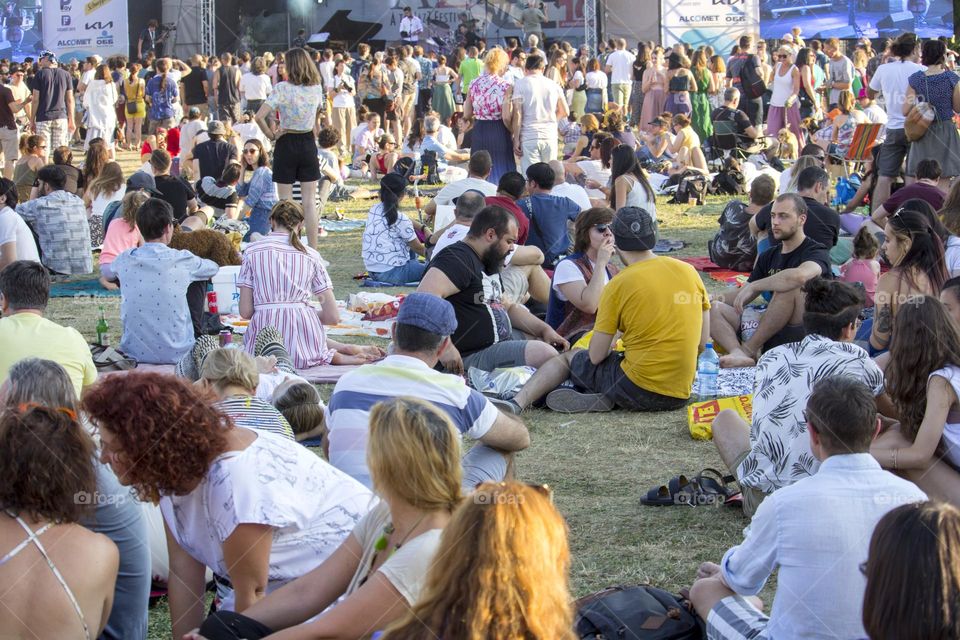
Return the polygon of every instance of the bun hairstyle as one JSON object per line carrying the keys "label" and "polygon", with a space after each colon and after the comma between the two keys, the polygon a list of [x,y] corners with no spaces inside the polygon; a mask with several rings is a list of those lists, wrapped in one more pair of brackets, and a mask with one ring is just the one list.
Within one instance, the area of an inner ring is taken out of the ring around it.
{"label": "bun hairstyle", "polygon": [[288,231],[290,243],[296,250],[307,253],[306,249],[302,243],[299,236],[299,225],[303,223],[304,219],[303,211],[300,205],[293,201],[289,200],[281,200],[272,208],[269,219]]}
{"label": "bun hairstyle", "polygon": [[406,179],[398,174],[391,173],[385,176],[381,180],[380,197],[383,208],[383,214],[389,227],[397,222],[399,214],[399,202],[405,194],[406,186]]}
{"label": "bun hairstyle", "polygon": [[803,288],[805,296],[805,307],[803,317],[803,324],[806,335],[817,334],[833,340],[839,340],[843,329],[856,321],[865,303],[865,294],[862,288],[837,280],[830,280],[820,277],[808,281]]}

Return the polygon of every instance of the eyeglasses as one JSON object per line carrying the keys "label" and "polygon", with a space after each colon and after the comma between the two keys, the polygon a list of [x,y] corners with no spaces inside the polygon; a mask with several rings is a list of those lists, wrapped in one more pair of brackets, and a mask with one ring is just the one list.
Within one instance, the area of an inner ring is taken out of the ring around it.
{"label": "eyeglasses", "polygon": [[788,54],[778,54],[777,57],[779,59],[784,59],[788,58]]}
{"label": "eyeglasses", "polygon": [[605,223],[601,223],[603,224],[598,224],[594,225],[594,228],[600,233],[605,233],[610,227],[611,226]]}
{"label": "eyeglasses", "polygon": [[249,149],[244,149],[244,154],[254,154],[258,152],[258,149],[254,148],[247,148]]}

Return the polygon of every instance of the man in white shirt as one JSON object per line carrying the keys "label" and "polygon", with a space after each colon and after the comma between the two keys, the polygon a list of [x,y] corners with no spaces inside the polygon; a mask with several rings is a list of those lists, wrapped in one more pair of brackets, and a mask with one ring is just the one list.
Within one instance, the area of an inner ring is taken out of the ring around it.
{"label": "man in white shirt", "polygon": [[335,63],[332,49],[325,49],[321,55],[321,61],[317,66],[322,79],[325,90],[329,90],[333,85],[333,80]]}
{"label": "man in white shirt", "polygon": [[[905,122],[903,107],[909,76],[925,68],[916,62],[919,43],[915,35],[911,33],[905,33],[896,39],[890,48],[894,59],[879,66],[869,83],[868,94],[874,98],[878,95],[882,95],[887,113],[886,135],[878,156],[878,171],[879,175],[871,202],[874,210],[889,197],[893,180],[899,176],[902,164],[910,145],[904,132]],[[906,177],[907,184],[913,182],[913,178]]]}
{"label": "man in white shirt", "polygon": [[399,27],[400,35],[403,43],[412,46],[418,43],[420,34],[424,31],[424,27],[420,18],[414,15],[411,7],[407,6],[403,8],[403,16],[401,19]]}
{"label": "man in white shirt", "polygon": [[584,188],[577,184],[569,183],[565,181],[565,170],[562,163],[558,160],[553,160],[549,164],[555,175],[555,184],[551,191],[551,195],[568,198],[579,206],[582,211],[592,208],[589,196]]}
{"label": "man in white shirt", "polygon": [[518,47],[512,50],[510,62],[503,76],[504,80],[512,85],[518,80],[524,77],[524,66],[527,56],[523,49]]}
{"label": "man in white shirt", "polygon": [[470,157],[467,169],[468,177],[445,185],[423,209],[429,219],[435,218],[438,206],[449,206],[453,204],[453,200],[468,190],[475,190],[486,196],[496,195],[497,189],[496,185],[488,181],[492,168],[492,159],[488,151],[482,150],[473,153]]}
{"label": "man in white shirt", "polygon": [[561,87],[557,83],[543,76],[545,65],[544,57],[536,55],[529,55],[525,64],[526,73],[525,77],[516,81],[513,87],[506,92],[504,106],[507,112],[505,120],[512,121],[513,138],[515,155],[521,156],[521,169],[524,173],[530,165],[539,162],[549,162],[557,157],[559,132],[558,127],[559,120],[568,117],[568,106]]}
{"label": "man in white shirt", "polygon": [[[764,501],[750,523],[742,543],[726,551],[720,564],[702,563],[689,596],[697,612],[707,622],[707,637],[713,639],[744,638],[865,638],[861,605],[866,584],[860,565],[866,560],[869,540],[878,521],[896,506],[926,500],[926,495],[910,482],[882,469],[868,451],[880,425],[872,389],[847,376],[832,376],[817,383],[806,405],[805,418],[811,452],[822,463],[817,474],[775,492]],[[777,569],[777,589],[769,616],[762,614],[753,598]]]}
{"label": "man in white shirt", "polygon": [[632,65],[637,57],[626,49],[627,44],[625,39],[619,38],[616,42],[616,50],[609,55],[606,61],[605,70],[610,76],[613,100],[620,105],[621,110],[625,113],[629,104],[632,85]]}

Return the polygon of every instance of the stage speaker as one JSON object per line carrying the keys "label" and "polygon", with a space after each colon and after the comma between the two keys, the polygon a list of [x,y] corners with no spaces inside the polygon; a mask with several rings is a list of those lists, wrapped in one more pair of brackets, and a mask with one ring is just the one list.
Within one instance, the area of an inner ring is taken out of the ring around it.
{"label": "stage speaker", "polygon": [[878,29],[885,29],[910,30],[914,29],[914,17],[912,13],[908,12],[896,12],[877,21],[876,25]]}
{"label": "stage speaker", "polygon": [[857,38],[856,30],[851,25],[837,28],[825,30],[823,30],[817,33],[813,38],[824,40],[831,38],[837,38],[842,40],[846,39],[850,39],[852,40]]}

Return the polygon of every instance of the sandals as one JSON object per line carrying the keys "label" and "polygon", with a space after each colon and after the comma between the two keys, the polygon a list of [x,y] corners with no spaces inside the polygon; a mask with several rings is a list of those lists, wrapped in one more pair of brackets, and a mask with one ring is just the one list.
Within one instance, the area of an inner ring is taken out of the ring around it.
{"label": "sandals", "polygon": [[651,488],[640,501],[643,506],[669,506],[678,505],[701,506],[722,504],[726,506],[742,506],[742,496],[740,491],[729,486],[736,482],[732,475],[724,475],[715,469],[707,468],[691,479],[682,474],[671,479],[667,485]]}

